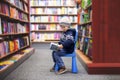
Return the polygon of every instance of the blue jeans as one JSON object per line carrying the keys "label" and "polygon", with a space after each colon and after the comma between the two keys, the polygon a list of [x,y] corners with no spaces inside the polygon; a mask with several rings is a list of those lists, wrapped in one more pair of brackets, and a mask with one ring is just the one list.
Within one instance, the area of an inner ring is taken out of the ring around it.
{"label": "blue jeans", "polygon": [[54,67],[56,63],[57,65],[58,63],[58,66],[59,68],[63,66],[65,66],[63,61],[61,57],[62,56],[66,55],[66,51],[65,51],[62,49],[58,51],[53,51],[52,54],[53,61],[55,64],[54,63]]}

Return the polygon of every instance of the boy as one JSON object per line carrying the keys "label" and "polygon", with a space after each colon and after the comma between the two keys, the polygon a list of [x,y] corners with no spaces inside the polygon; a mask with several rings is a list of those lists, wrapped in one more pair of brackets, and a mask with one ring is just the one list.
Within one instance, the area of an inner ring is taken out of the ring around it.
{"label": "boy", "polygon": [[74,51],[75,41],[76,30],[74,29],[72,29],[70,28],[71,24],[69,18],[65,17],[64,17],[60,20],[60,24],[59,22],[61,29],[62,27],[63,33],[63,35],[61,37],[59,43],[58,41],[59,46],[59,50],[58,51],[54,51],[52,52],[52,56],[54,64],[54,65],[50,70],[51,72],[54,71],[55,67],[55,64],[57,64],[59,68],[58,71],[57,75],[58,74],[62,74],[66,72],[67,70],[61,57],[62,56],[66,55],[67,54],[72,53]]}

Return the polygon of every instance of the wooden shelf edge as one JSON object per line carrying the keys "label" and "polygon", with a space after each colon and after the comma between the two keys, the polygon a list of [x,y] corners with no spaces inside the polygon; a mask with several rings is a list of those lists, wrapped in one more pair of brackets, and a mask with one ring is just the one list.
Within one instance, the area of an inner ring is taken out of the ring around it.
{"label": "wooden shelf edge", "polygon": [[32,43],[48,43],[55,42],[59,42],[57,41],[32,41]]}
{"label": "wooden shelf edge", "polygon": [[25,60],[31,56],[35,51],[34,47],[30,52],[24,54],[19,60],[14,63],[10,65],[5,69],[1,71],[0,72],[0,80],[3,80],[6,76],[7,75],[11,72],[18,66]]}
{"label": "wooden shelf edge", "polygon": [[33,30],[30,32],[64,32],[61,30]]}
{"label": "wooden shelf edge", "polygon": [[64,15],[73,16],[77,16],[77,14],[29,14],[32,16],[66,16]]}
{"label": "wooden shelf edge", "polygon": [[28,21],[22,20],[14,18],[13,18],[5,14],[0,12],[0,17],[4,17],[12,20],[21,22],[26,23],[30,22]]}
{"label": "wooden shelf edge", "polygon": [[89,74],[120,74],[120,63],[99,63],[90,61],[85,55],[84,56],[82,52],[79,51],[81,50],[76,50],[77,55],[78,59],[81,63],[88,73]]}
{"label": "wooden shelf edge", "polygon": [[16,52],[28,47],[30,46],[28,45],[27,45],[23,47],[18,50],[8,53],[6,53],[8,54],[1,57],[0,58],[1,59],[6,57],[12,54],[16,53]]}
{"label": "wooden shelf edge", "polygon": [[85,55],[79,50],[76,50],[76,52],[79,57],[80,58],[87,64],[92,63],[92,61]]}
{"label": "wooden shelf edge", "polygon": [[18,35],[29,34],[29,32],[25,32],[27,33],[10,33],[4,34],[0,34],[0,36],[5,36],[14,35]]}
{"label": "wooden shelf edge", "polygon": [[[59,24],[59,22],[29,22],[32,24]],[[73,22],[70,24],[77,24],[77,22]]]}
{"label": "wooden shelf edge", "polygon": [[32,4],[31,8],[58,8],[67,7],[74,8],[76,6],[33,6]]}
{"label": "wooden shelf edge", "polygon": [[91,21],[87,21],[89,22],[82,23],[78,23],[78,25],[84,25],[91,24],[93,22]]}

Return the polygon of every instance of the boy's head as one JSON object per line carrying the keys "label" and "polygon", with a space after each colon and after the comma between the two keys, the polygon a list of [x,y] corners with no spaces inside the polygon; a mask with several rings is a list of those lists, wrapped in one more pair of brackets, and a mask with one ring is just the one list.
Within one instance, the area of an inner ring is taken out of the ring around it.
{"label": "boy's head", "polygon": [[70,19],[67,17],[63,17],[61,18],[59,23],[61,28],[62,28],[63,31],[66,31],[70,28],[71,24]]}

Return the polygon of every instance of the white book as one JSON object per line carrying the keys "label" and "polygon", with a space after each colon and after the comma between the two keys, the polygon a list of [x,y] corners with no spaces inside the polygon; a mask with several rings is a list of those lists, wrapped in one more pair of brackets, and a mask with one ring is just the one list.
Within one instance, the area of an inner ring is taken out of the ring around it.
{"label": "white book", "polygon": [[57,51],[59,50],[59,45],[56,43],[51,42],[50,45],[50,50]]}

